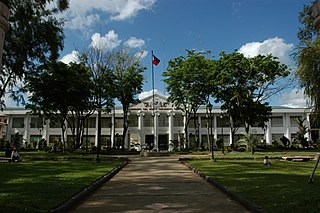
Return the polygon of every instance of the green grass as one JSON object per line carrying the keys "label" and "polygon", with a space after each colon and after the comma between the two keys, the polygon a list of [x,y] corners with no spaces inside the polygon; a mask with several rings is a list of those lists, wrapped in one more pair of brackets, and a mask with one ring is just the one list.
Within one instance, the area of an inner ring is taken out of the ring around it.
{"label": "green grass", "polygon": [[208,160],[194,160],[188,161],[193,167],[198,169],[202,172],[219,182],[230,190],[243,196],[261,206],[269,212],[319,212],[320,206],[320,175],[320,165],[315,174],[315,182],[312,184],[308,184],[309,177],[314,167],[315,161],[303,162],[291,162],[275,159],[271,159],[272,166],[264,166],[262,160],[252,159],[235,160],[227,159],[221,159],[215,162]]}
{"label": "green grass", "polygon": [[[64,160],[31,160],[25,153],[26,160],[21,163],[0,163],[0,168],[1,172],[0,179],[0,206],[1,212],[46,212],[51,209],[66,201],[83,188],[87,186],[107,173],[117,166],[121,165],[123,161],[103,160],[104,156],[100,156],[102,160],[98,163],[93,160],[82,160],[76,159],[72,159],[75,155],[62,156],[60,155],[49,155],[49,158],[60,159]],[[40,155],[32,154],[34,158],[46,158],[46,153],[37,153]],[[82,156],[83,158],[94,159],[95,156]]]}

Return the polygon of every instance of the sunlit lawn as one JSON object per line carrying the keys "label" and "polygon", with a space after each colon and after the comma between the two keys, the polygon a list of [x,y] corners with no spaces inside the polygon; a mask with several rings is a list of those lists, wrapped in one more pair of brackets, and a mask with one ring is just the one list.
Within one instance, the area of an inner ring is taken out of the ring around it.
{"label": "sunlit lawn", "polygon": [[314,167],[315,161],[303,162],[291,162],[275,159],[271,159],[272,166],[264,166],[261,160],[253,160],[244,159],[240,160],[218,159],[215,163],[210,160],[194,160],[188,161],[191,165],[222,184],[230,190],[243,196],[261,206],[269,212],[319,212],[320,206],[320,164],[315,174],[315,182],[312,184],[308,184],[309,177]]}
{"label": "sunlit lawn", "polygon": [[66,160],[40,160],[36,161],[32,160],[28,160],[21,163],[0,163],[0,168],[1,172],[0,179],[0,212],[46,212],[69,199],[75,194],[116,167],[122,164],[123,161],[102,160],[102,161],[98,163],[93,160],[75,160],[70,159]]}

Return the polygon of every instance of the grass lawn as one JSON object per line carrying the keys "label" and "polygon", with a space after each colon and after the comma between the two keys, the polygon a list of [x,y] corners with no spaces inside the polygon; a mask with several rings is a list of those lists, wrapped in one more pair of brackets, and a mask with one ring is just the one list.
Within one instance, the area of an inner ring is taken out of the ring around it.
{"label": "grass lawn", "polygon": [[[110,171],[117,166],[121,165],[123,161],[103,160],[103,155],[99,163],[93,160],[80,160],[81,156],[73,160],[70,156],[66,157],[55,155],[48,155],[41,153],[39,155],[42,160],[28,160],[29,155],[36,159],[37,154],[30,154],[22,155],[28,159],[19,163],[0,163],[0,168],[1,172],[0,179],[0,206],[1,212],[46,212],[64,202],[70,198],[76,193]],[[95,156],[90,155],[82,158],[93,159]],[[44,160],[47,158],[61,159],[59,160]],[[76,156],[72,155],[73,158]]]}
{"label": "grass lawn", "polygon": [[[264,166],[261,159],[238,159],[234,160],[230,159],[218,159],[215,163],[210,160],[203,160],[199,159],[187,161],[190,165],[216,180],[230,190],[243,196],[261,206],[269,212],[300,212],[319,212],[320,206],[320,164],[316,172],[313,184],[308,184],[309,177],[314,167],[315,161],[303,162],[294,162],[284,161],[277,159],[271,159],[272,166]],[[296,155],[294,154],[288,153],[288,155]],[[261,157],[266,154],[264,153]]]}

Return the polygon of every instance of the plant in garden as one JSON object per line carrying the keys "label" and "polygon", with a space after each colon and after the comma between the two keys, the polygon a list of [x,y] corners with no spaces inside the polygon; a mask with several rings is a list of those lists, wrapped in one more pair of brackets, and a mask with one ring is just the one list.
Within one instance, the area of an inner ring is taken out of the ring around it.
{"label": "plant in garden", "polygon": [[307,127],[304,123],[306,119],[306,118],[305,118],[300,117],[296,118],[296,121],[298,125],[298,131],[295,137],[295,139],[299,142],[302,147],[308,147],[309,145],[309,143],[306,137],[304,136],[308,133],[308,129]]}
{"label": "plant in garden", "polygon": [[260,141],[260,137],[258,136],[256,132],[252,133],[247,133],[243,134],[243,135],[237,143],[238,143],[237,145],[241,147],[242,146],[246,147],[247,152],[248,151],[252,151],[251,152],[253,155],[257,146]]}

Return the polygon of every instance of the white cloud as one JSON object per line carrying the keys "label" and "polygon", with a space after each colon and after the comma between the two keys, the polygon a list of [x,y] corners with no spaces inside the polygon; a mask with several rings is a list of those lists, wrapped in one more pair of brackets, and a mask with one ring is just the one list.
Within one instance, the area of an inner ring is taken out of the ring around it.
{"label": "white cloud", "polygon": [[96,49],[107,50],[111,50],[119,46],[121,42],[122,41],[118,38],[118,34],[117,34],[112,30],[105,35],[106,36],[101,36],[100,33],[94,33],[91,38],[92,41],[90,46]]}
{"label": "white cloud", "polygon": [[64,56],[60,59],[60,61],[66,64],[69,64],[71,62],[79,63],[80,62],[79,59],[79,52],[74,50],[75,51],[73,51],[70,53]]}
{"label": "white cloud", "polygon": [[303,90],[300,90],[294,89],[290,91],[279,96],[279,101],[280,105],[290,107],[297,108],[306,107],[306,98],[304,94]]}
{"label": "white cloud", "polygon": [[141,10],[146,10],[150,9],[155,2],[155,0],[122,0],[118,2],[120,3],[119,4],[115,11],[113,11],[114,15],[111,16],[111,19],[114,20],[123,20],[136,16],[137,13]]}
{"label": "white cloud", "polygon": [[141,47],[145,45],[145,41],[143,39],[139,39],[135,37],[130,37],[124,44],[129,47],[132,48],[137,48]]}
{"label": "white cloud", "polygon": [[[138,98],[140,99],[138,100],[141,100],[147,97],[149,97],[153,95],[153,90],[149,90],[151,91],[146,91],[139,94]],[[154,93],[159,95],[167,97],[162,93],[160,92],[156,89],[154,89]]]}
{"label": "white cloud", "polygon": [[97,14],[90,14],[92,15],[82,16],[77,16],[73,18],[66,22],[66,27],[75,30],[73,29],[78,29],[83,30],[87,29],[95,23],[99,22],[100,20],[100,16]]}
{"label": "white cloud", "polygon": [[143,50],[141,51],[140,51],[134,54],[134,57],[137,59],[141,60],[147,56],[148,52],[147,50]]}
{"label": "white cloud", "polygon": [[271,54],[276,57],[278,57],[280,62],[288,65],[292,63],[292,61],[290,57],[290,51],[292,51],[294,46],[292,43],[286,43],[284,39],[277,37],[273,38],[270,38],[262,42],[254,42],[248,43],[242,46],[238,51],[248,57],[253,57],[260,54],[263,55]]}
{"label": "white cloud", "polygon": [[[72,29],[82,29],[86,26],[90,26],[89,22],[96,21],[100,21],[100,17],[96,14],[103,14],[107,16],[109,20],[114,20],[118,21],[125,20],[135,17],[140,11],[145,10],[150,10],[154,4],[155,4],[156,0],[89,0],[91,1],[85,0],[70,0],[70,8],[64,14],[64,18],[70,22],[65,25]],[[82,22],[85,26],[82,26],[81,24]],[[83,22],[86,20],[88,22]],[[89,18],[90,20],[86,19]]]}

